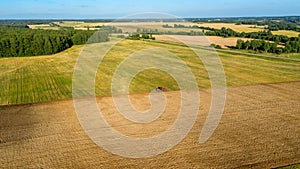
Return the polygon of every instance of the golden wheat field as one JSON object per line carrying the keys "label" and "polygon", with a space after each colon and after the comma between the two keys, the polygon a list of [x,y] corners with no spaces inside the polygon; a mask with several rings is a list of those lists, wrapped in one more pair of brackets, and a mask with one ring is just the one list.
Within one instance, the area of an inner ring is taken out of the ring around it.
{"label": "golden wheat field", "polygon": [[290,37],[298,37],[299,36],[299,32],[287,30],[281,30],[277,31],[273,31],[271,32],[275,35],[282,35]]}
{"label": "golden wheat field", "polygon": [[248,25],[237,25],[233,23],[201,23],[197,25],[203,27],[208,27],[217,29],[221,29],[223,27],[233,29],[234,31],[241,32],[254,32],[263,31],[265,27],[265,26]]}

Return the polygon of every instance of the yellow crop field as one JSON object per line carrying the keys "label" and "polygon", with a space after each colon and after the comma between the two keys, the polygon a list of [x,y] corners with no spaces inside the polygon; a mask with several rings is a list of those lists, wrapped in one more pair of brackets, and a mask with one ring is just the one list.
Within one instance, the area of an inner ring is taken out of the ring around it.
{"label": "yellow crop field", "polygon": [[[209,36],[205,37],[201,36],[191,36],[193,37],[189,37],[189,39],[193,39],[196,42],[204,42],[197,45],[208,46],[211,44],[214,44],[219,45],[223,48],[228,48],[234,46],[236,46],[237,40],[241,39],[242,40],[246,41],[249,40],[253,40],[249,38],[226,38],[215,36]],[[158,40],[164,41],[177,42],[181,43],[180,41],[176,39],[176,35],[172,36],[164,35],[155,35],[155,38]],[[198,44],[193,44],[196,45]]]}
{"label": "yellow crop field", "polygon": [[300,33],[300,32],[285,30],[281,30],[277,31],[273,31],[271,32],[275,35],[282,35],[290,37],[298,37]]}
{"label": "yellow crop field", "polygon": [[221,29],[223,27],[232,29],[237,32],[247,32],[245,33],[254,32],[263,31],[265,27],[264,26],[248,25],[237,25],[233,23],[202,23],[198,24],[198,26],[214,28],[217,29]]}

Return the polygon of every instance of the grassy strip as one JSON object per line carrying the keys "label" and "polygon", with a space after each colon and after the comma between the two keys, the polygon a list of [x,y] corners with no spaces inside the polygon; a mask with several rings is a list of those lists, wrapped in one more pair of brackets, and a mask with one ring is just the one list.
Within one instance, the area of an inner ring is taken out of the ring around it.
{"label": "grassy strip", "polygon": [[292,165],[283,167],[276,168],[279,169],[300,169],[300,164],[296,164]]}

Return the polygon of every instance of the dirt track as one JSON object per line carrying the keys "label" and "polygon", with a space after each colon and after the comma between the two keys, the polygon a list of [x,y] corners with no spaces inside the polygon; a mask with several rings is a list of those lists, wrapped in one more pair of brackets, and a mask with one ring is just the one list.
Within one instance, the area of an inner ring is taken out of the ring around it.
{"label": "dirt track", "polygon": [[[0,107],[0,168],[271,168],[300,162],[300,82],[283,83],[228,88],[227,103],[221,122],[212,137],[204,144],[198,144],[199,135],[203,125],[209,108],[210,94],[209,90],[202,91],[200,111],[197,121],[188,136],[178,145],[169,151],[153,158],[139,159],[129,159],[114,155],[95,145],[85,134],[78,121],[74,110],[72,100],[26,105]],[[147,137],[155,135],[167,129],[175,120],[179,103],[179,92],[170,92],[165,94],[169,100],[165,114],[152,124],[138,125],[123,119],[117,114],[110,97],[99,98],[99,102],[107,120],[115,129],[129,136],[142,137]],[[138,110],[146,110],[149,106],[146,95],[142,94],[132,95],[132,101]]]}

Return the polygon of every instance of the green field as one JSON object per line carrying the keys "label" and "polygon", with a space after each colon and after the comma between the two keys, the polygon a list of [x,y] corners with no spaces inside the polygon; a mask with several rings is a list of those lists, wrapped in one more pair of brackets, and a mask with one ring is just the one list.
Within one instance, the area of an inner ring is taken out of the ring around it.
{"label": "green field", "polygon": [[300,164],[296,164],[294,165],[283,167],[277,168],[280,169],[299,169],[300,168]]}
{"label": "green field", "polygon": [[[0,105],[31,103],[71,98],[72,96],[72,82],[73,70],[79,54],[84,46],[73,46],[73,47],[61,53],[49,56],[14,58],[4,58],[0,59],[0,78],[1,82],[0,89]],[[269,83],[296,81],[300,81],[300,62],[286,61],[275,59],[264,59],[247,56],[235,55],[233,54],[219,53],[221,59],[225,70],[228,86],[234,86]],[[187,47],[176,45],[145,41],[140,41],[124,40],[116,45],[106,56],[99,68],[96,80],[96,95],[101,96],[110,95],[110,83],[115,69],[121,62],[121,61],[134,52],[139,50],[153,48],[163,48],[175,54],[188,64],[192,71],[195,75],[200,88],[210,88],[210,82],[206,71],[194,52]],[[130,92],[148,92],[157,86],[162,85],[171,90],[178,90],[178,86],[171,76],[161,71],[150,69],[139,73],[133,80],[130,87]],[[97,44],[99,47],[103,44]]]}
{"label": "green field", "polygon": [[282,57],[291,58],[300,59],[300,53],[291,53],[289,54],[285,54],[279,55]]}

